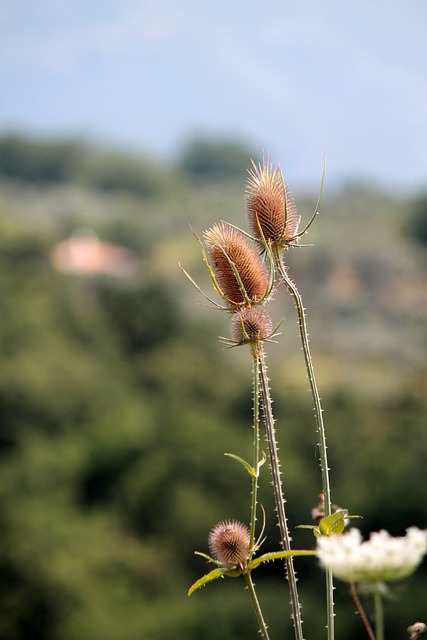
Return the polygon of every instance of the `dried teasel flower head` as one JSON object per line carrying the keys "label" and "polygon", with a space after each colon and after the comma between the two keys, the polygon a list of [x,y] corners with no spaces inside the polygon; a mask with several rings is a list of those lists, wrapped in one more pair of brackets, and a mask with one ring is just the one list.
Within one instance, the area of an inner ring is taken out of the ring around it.
{"label": "dried teasel flower head", "polygon": [[249,172],[246,190],[246,206],[249,226],[252,234],[259,240],[265,239],[268,244],[285,247],[291,244],[296,244],[298,240],[297,236],[299,222],[299,218],[293,197],[284,180],[282,172],[279,166],[274,167],[269,159],[258,166],[252,161],[253,167]]}
{"label": "dried teasel flower head", "polygon": [[243,307],[232,315],[230,325],[231,335],[236,344],[240,344],[253,343],[267,339],[271,336],[273,327],[270,316],[263,310],[258,307]]}
{"label": "dried teasel flower head", "polygon": [[207,230],[204,234],[209,260],[223,298],[231,307],[261,303],[268,297],[271,288],[267,271],[257,249],[247,236],[237,229],[225,223],[219,223]]}
{"label": "dried teasel flower head", "polygon": [[209,546],[212,556],[219,562],[227,567],[235,567],[244,568],[248,561],[250,553],[250,532],[247,526],[235,520],[226,520],[217,524],[212,530],[209,535]]}

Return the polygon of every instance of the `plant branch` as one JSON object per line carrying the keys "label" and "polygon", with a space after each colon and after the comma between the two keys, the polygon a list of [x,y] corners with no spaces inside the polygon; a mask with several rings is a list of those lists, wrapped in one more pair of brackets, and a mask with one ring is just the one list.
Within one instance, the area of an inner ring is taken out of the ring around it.
{"label": "plant branch", "polygon": [[255,538],[256,522],[258,483],[260,463],[259,465],[260,445],[260,432],[259,425],[260,421],[259,400],[259,361],[256,355],[256,349],[252,348],[251,350],[253,358],[253,406],[254,428],[254,449],[253,468],[254,474],[252,477],[252,489],[251,512],[250,535],[250,544],[251,554],[254,550]]}
{"label": "plant branch", "polygon": [[259,631],[263,639],[264,640],[269,640],[268,629],[262,613],[262,612],[255,589],[255,586],[252,580],[251,574],[249,572],[244,574],[246,585],[250,595],[259,626]]}
{"label": "plant branch", "polygon": [[[264,349],[261,342],[259,343],[258,354],[260,381],[260,390],[270,461],[275,502],[282,545],[285,551],[291,551],[291,539],[287,523],[287,519],[285,509],[285,499],[283,494],[281,478],[280,465],[277,446],[272,408],[272,403],[269,389]],[[304,640],[302,627],[301,608],[297,587],[297,579],[292,557],[285,559],[286,571],[290,593],[290,601],[292,612],[292,617],[296,640]]]}
{"label": "plant branch", "polygon": [[356,606],[357,610],[369,636],[370,640],[376,640],[375,635],[364,610],[359,598],[356,586],[353,581],[350,584],[351,593]]}
{"label": "plant branch", "polygon": [[[323,418],[323,411],[316,381],[309,343],[307,325],[304,307],[301,296],[296,285],[289,277],[283,262],[282,253],[275,252],[275,260],[278,271],[290,293],[293,298],[297,311],[300,334],[306,367],[307,373],[315,409],[316,427],[318,438],[319,453],[324,503],[325,516],[331,515],[332,508],[331,503],[331,497],[327,451],[326,436]],[[334,630],[335,624],[334,618],[333,583],[333,577],[331,571],[326,571],[327,628],[328,630],[328,640],[334,640],[335,634]]]}

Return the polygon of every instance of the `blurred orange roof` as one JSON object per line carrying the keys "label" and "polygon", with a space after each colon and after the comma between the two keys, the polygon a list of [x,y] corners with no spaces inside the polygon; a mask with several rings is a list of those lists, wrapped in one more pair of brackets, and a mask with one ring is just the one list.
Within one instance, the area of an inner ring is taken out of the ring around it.
{"label": "blurred orange roof", "polygon": [[90,276],[103,275],[122,278],[130,277],[135,273],[138,267],[138,258],[131,250],[119,245],[101,241],[94,232],[87,230],[75,232],[67,239],[60,242],[53,247],[51,254],[51,261],[54,268],[59,272],[68,273],[84,276]]}

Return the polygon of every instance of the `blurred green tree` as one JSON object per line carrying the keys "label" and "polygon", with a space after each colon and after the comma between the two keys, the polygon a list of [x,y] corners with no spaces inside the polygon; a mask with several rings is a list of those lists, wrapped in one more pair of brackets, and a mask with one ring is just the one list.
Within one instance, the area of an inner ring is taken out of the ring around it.
{"label": "blurred green tree", "polygon": [[412,204],[412,213],[410,223],[410,231],[412,235],[417,241],[423,245],[427,245],[427,193],[418,197]]}
{"label": "blurred green tree", "polygon": [[38,140],[17,134],[11,133],[0,138],[0,174],[7,178],[38,183],[54,183],[75,180],[76,176],[80,174],[83,162],[87,154],[87,147],[83,142],[72,140]]}
{"label": "blurred green tree", "polygon": [[165,168],[156,166],[153,162],[137,157],[133,157],[123,153],[115,152],[95,153],[88,161],[85,171],[85,180],[91,187],[107,192],[121,191],[148,198],[152,198],[172,189],[174,185],[174,179],[171,171],[167,172]]}
{"label": "blurred green tree", "polygon": [[248,158],[255,158],[246,146],[241,143],[227,140],[217,140],[205,138],[196,138],[188,144],[182,153],[179,163],[182,172],[194,183],[206,183],[229,182],[235,180],[242,180],[246,174],[248,166]]}

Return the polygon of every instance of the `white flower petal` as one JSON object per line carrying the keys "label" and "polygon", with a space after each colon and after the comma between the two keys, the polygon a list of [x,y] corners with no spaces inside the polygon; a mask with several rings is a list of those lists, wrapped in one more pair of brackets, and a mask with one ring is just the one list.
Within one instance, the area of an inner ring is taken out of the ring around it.
{"label": "white flower petal", "polygon": [[408,576],[417,568],[427,550],[427,530],[421,530],[415,527],[408,528],[406,537],[392,537],[385,529],[371,534],[369,540],[364,542],[359,530],[354,528],[347,533],[341,535],[323,536],[317,539],[317,555],[322,566],[330,570],[338,578],[348,581],[388,581],[400,579]]}

